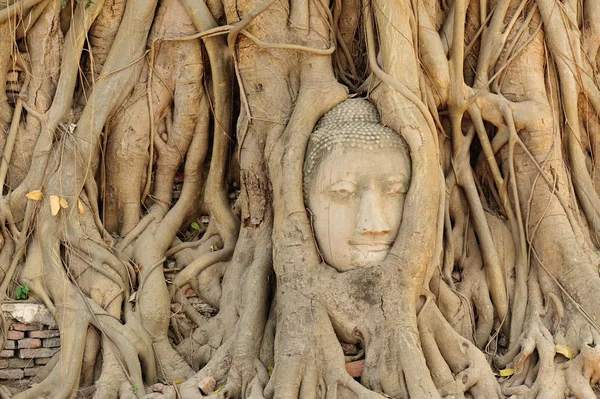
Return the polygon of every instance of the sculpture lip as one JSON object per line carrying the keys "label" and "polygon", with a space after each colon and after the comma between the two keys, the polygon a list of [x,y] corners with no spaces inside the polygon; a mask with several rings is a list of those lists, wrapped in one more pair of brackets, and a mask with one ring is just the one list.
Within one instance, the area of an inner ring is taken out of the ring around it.
{"label": "sculpture lip", "polygon": [[389,250],[393,242],[385,241],[363,241],[349,240],[349,244],[358,249],[363,251],[372,252],[377,252]]}

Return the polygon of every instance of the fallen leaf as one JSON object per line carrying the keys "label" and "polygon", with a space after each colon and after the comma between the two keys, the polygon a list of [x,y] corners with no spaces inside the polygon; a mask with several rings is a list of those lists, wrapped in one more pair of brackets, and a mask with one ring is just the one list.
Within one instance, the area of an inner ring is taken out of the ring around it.
{"label": "fallen leaf", "polygon": [[64,198],[60,197],[59,202],[60,206],[63,208],[67,208],[69,207],[68,203]]}
{"label": "fallen leaf", "polygon": [[507,377],[513,375],[515,372],[514,368],[505,368],[507,369],[499,370],[499,375],[502,377]]}
{"label": "fallen leaf", "polygon": [[37,201],[41,200],[42,198],[42,194],[41,190],[35,190],[26,194],[26,198],[30,200]]}
{"label": "fallen leaf", "polygon": [[50,195],[50,202],[51,212],[52,216],[56,216],[58,213],[60,209],[60,199],[58,196],[54,195]]}
{"label": "fallen leaf", "polygon": [[84,215],[84,211],[85,212],[83,204],[81,200],[79,198],[78,201],[78,210],[80,215]]}
{"label": "fallen leaf", "polygon": [[556,352],[561,354],[563,355],[569,359],[573,359],[575,358],[575,354],[573,350],[569,346],[560,344],[555,346],[555,348]]}

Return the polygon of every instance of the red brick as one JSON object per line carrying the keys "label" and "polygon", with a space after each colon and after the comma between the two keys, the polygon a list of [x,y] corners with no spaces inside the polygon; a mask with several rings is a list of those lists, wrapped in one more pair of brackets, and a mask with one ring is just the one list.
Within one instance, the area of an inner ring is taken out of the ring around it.
{"label": "red brick", "polygon": [[28,325],[20,323],[13,323],[10,328],[11,330],[26,331],[30,331],[39,330],[43,327],[41,326],[36,324]]}
{"label": "red brick", "polygon": [[347,371],[350,375],[352,377],[360,377],[362,373],[363,362],[365,362],[362,360],[352,362],[344,364]]}
{"label": "red brick", "polygon": [[35,364],[38,365],[46,365],[51,359],[51,357],[47,357],[49,358],[36,358],[35,360]]}
{"label": "red brick", "polygon": [[53,356],[57,352],[58,352],[60,348],[38,348],[36,349],[22,349],[18,350],[18,357],[22,359],[39,358],[44,358]]}
{"label": "red brick", "polygon": [[39,348],[42,346],[42,342],[40,339],[34,338],[26,338],[18,341],[18,348],[20,349],[25,348],[23,349],[35,348]]}
{"label": "red brick", "polygon": [[8,367],[9,363],[9,359],[0,359],[0,369],[3,369]]}
{"label": "red brick", "polygon": [[1,379],[10,380],[18,380],[23,378],[24,374],[23,370],[19,369],[2,369],[4,370],[0,370],[0,381]]}
{"label": "red brick", "polygon": [[16,349],[16,341],[12,340],[7,340],[4,349]]}
{"label": "red brick", "polygon": [[42,367],[31,367],[33,368],[28,368],[24,370],[24,376],[27,377],[32,377],[36,375],[41,368]]}
{"label": "red brick", "polygon": [[48,338],[43,340],[43,347],[49,347],[47,348],[54,347],[60,347],[60,338]]}
{"label": "red brick", "polygon": [[15,351],[13,350],[3,350],[1,351],[0,352],[0,358],[10,358],[14,356]]}
{"label": "red brick", "polygon": [[25,337],[25,333],[22,331],[9,330],[7,334],[7,339],[10,340],[19,340],[24,338]]}
{"label": "red brick", "polygon": [[25,368],[32,367],[36,364],[35,363],[32,359],[26,359],[13,358],[9,359],[9,368]]}
{"label": "red brick", "polygon": [[59,330],[43,330],[39,331],[32,331],[28,333],[28,336],[32,338],[50,338],[57,337],[61,336]]}

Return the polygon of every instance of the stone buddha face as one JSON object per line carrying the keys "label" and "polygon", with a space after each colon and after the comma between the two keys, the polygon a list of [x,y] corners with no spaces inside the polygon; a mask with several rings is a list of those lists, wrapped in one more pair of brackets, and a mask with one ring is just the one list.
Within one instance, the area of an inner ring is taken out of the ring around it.
{"label": "stone buddha face", "polygon": [[304,167],[304,187],[306,204],[312,214],[312,224],[319,248],[326,263],[340,271],[345,271],[360,267],[368,267],[384,260],[397,236],[401,222],[405,197],[409,187],[411,172],[410,159],[403,140],[396,133],[380,124],[377,110],[369,101],[362,99],[350,99],[340,104],[324,116],[311,136]]}

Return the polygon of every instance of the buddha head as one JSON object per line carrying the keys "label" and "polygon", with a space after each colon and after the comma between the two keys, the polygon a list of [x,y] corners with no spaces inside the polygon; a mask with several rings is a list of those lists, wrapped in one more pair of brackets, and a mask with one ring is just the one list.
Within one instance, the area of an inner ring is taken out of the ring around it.
{"label": "buddha head", "polygon": [[397,236],[401,223],[405,197],[409,187],[411,172],[410,156],[404,140],[396,133],[380,123],[377,108],[366,99],[347,99],[322,117],[310,137],[304,164],[304,192],[305,202],[311,213],[313,227],[319,249],[325,262],[339,271],[371,266],[384,260]]}

